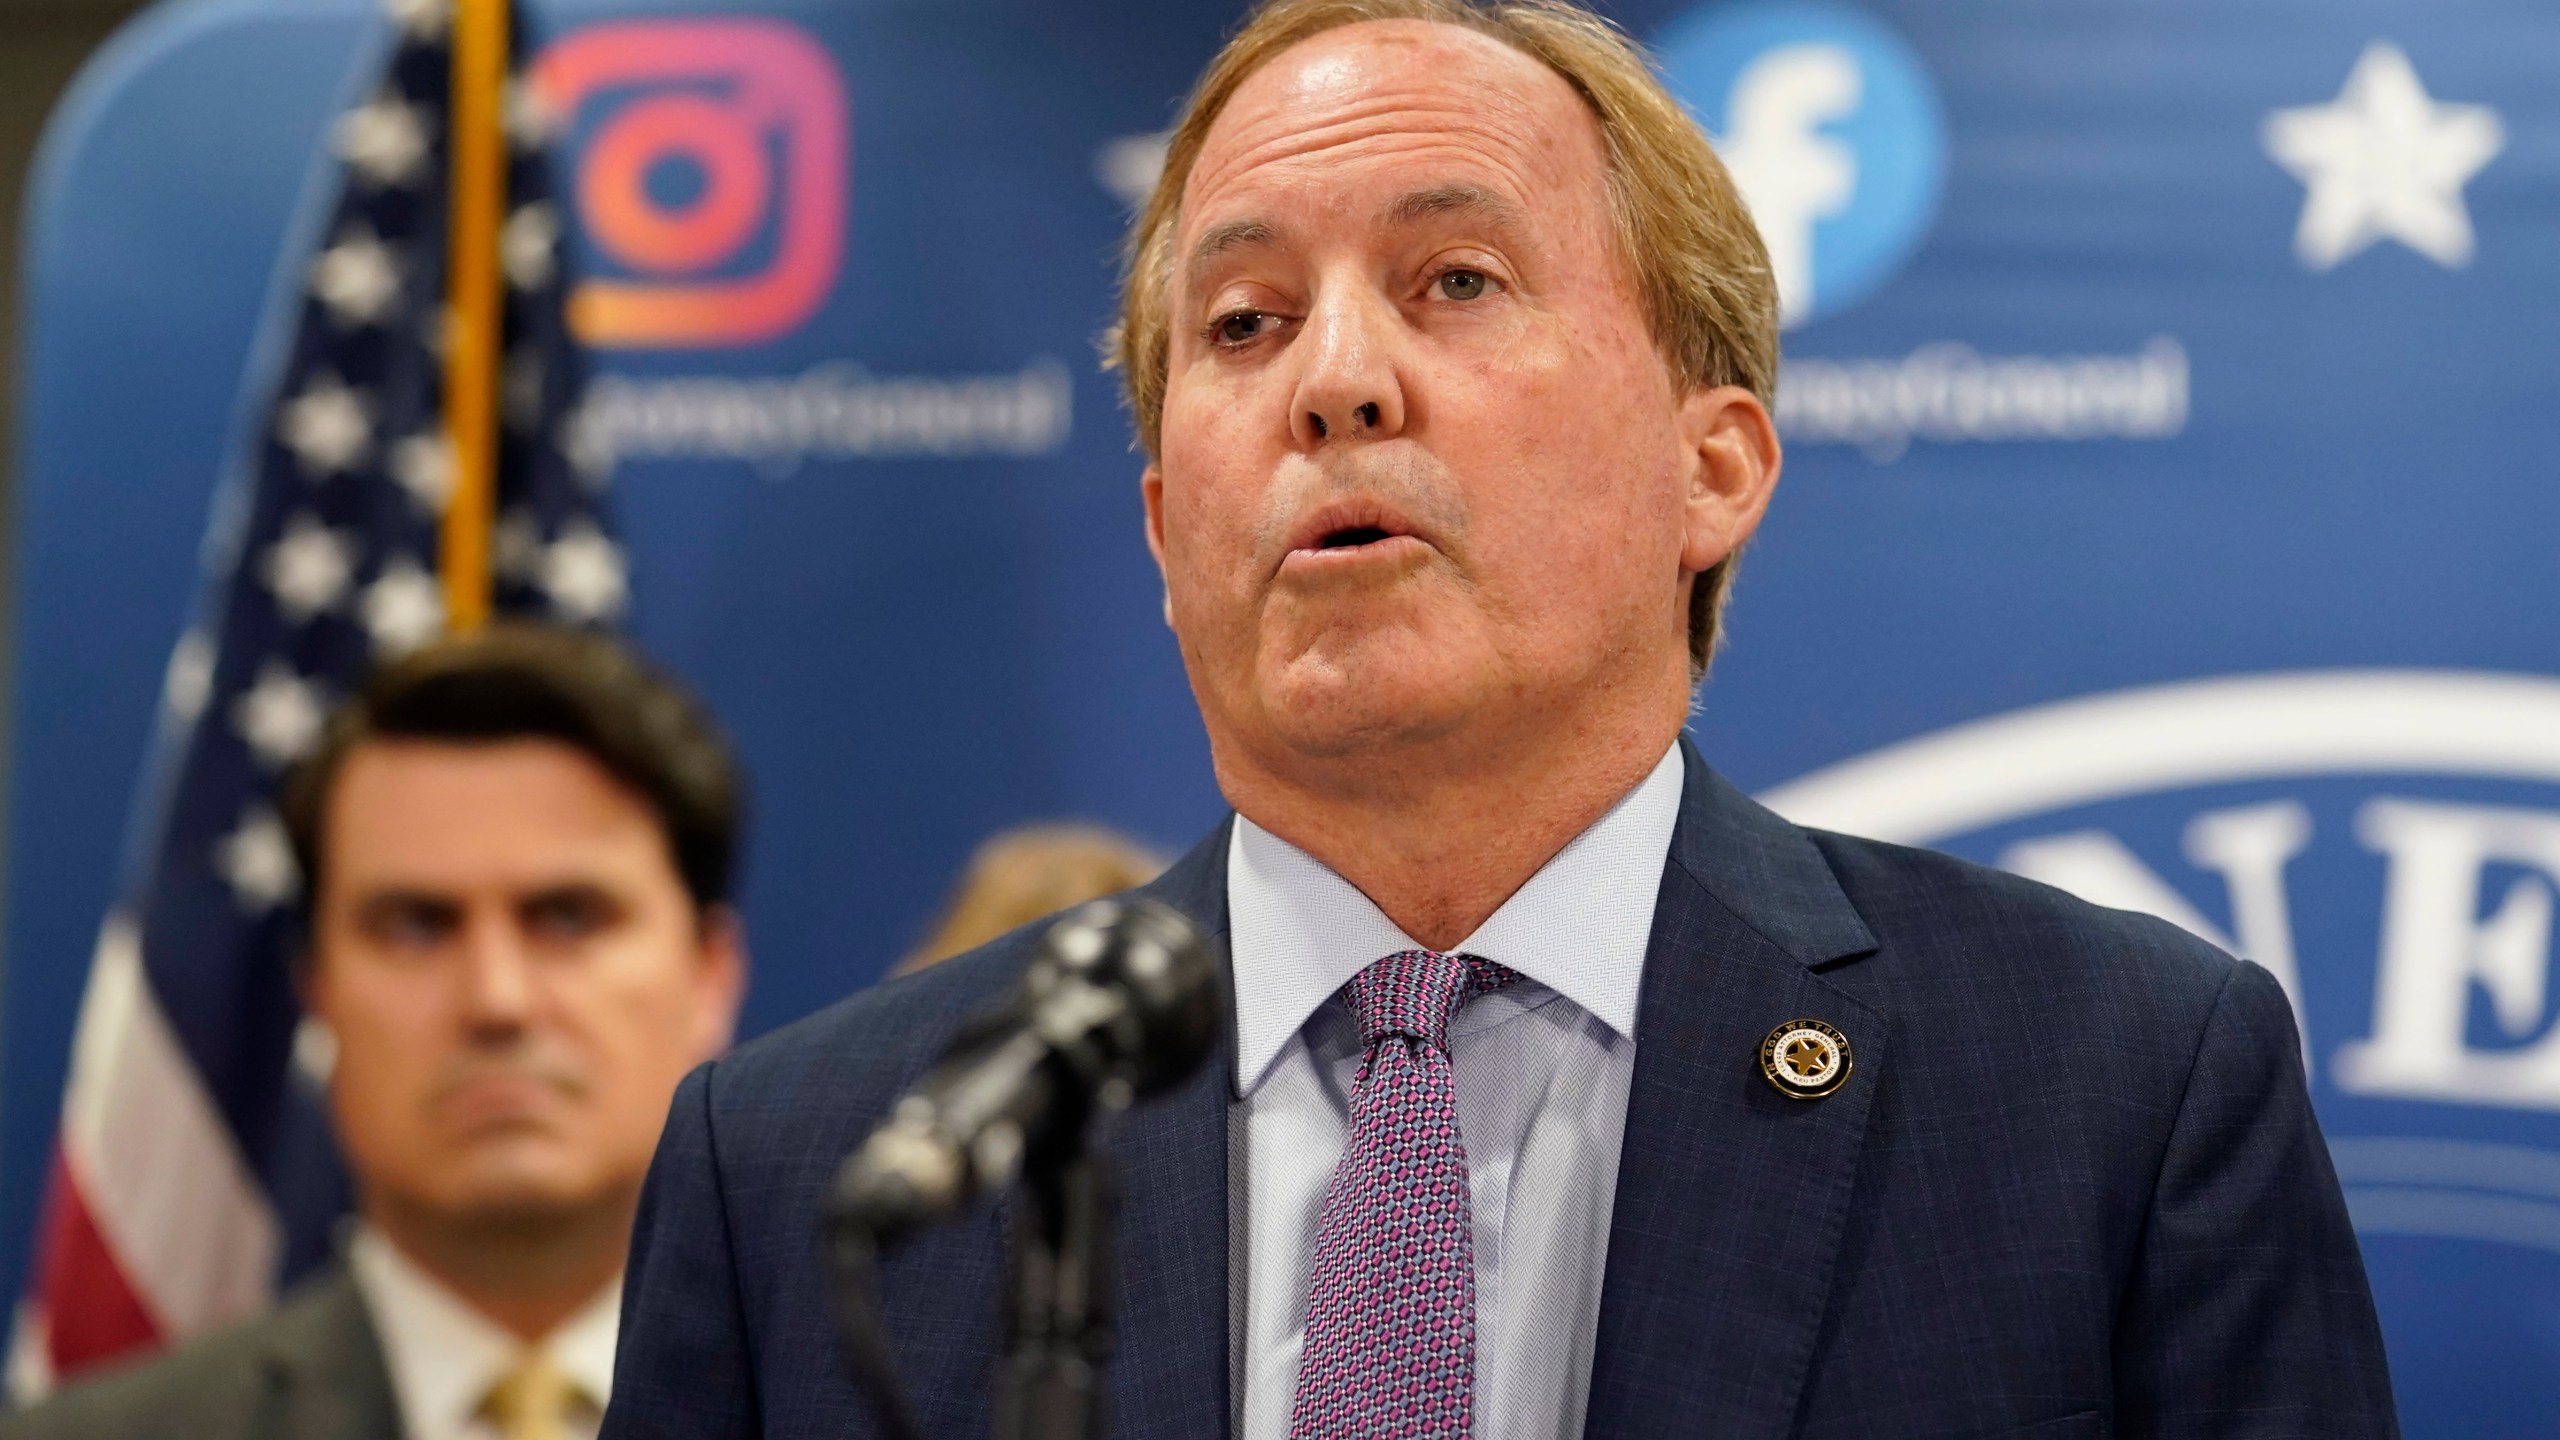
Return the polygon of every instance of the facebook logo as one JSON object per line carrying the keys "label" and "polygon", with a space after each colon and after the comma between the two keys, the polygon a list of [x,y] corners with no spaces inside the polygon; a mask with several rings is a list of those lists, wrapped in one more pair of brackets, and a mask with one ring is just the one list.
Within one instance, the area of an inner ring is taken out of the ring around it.
{"label": "facebook logo", "polygon": [[1655,43],[1670,87],[1709,132],[1761,229],[1780,291],[1782,323],[1790,329],[1853,305],[1888,282],[1926,237],[1939,200],[1946,166],[1945,126],[1934,84],[1910,46],[1881,20],[1853,6],[1820,0],[1766,0],[1737,6],[1710,4],[1691,11],[1668,26]]}

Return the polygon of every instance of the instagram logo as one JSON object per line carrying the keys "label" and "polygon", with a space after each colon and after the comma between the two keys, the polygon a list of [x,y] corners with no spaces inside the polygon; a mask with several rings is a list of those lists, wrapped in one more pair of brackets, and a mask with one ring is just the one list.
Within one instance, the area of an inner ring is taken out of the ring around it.
{"label": "instagram logo", "polygon": [[620,274],[583,280],[569,297],[568,323],[580,341],[609,348],[684,348],[747,345],[788,333],[823,305],[837,275],[844,240],[848,141],[845,96],[832,58],[807,32],[779,20],[743,17],[611,22],[576,31],[544,50],[530,77],[538,106],[582,138],[574,199],[587,237]]}

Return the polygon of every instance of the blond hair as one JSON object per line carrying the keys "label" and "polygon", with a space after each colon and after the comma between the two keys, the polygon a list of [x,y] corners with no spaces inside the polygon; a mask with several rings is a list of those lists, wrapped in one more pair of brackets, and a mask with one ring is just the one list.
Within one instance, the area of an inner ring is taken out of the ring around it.
{"label": "blond hair", "polygon": [[892,973],[907,974],[978,946],[1051,913],[1149,882],[1163,870],[1165,861],[1139,843],[1098,824],[1056,823],[1026,825],[1003,831],[978,846],[931,936]]}
{"label": "blond hair", "polygon": [[[1325,31],[1369,21],[1414,20],[1455,25],[1502,42],[1541,62],[1575,88],[1599,122],[1609,156],[1608,192],[1619,241],[1629,261],[1656,344],[1676,380],[1693,387],[1738,385],[1771,404],[1777,375],[1777,296],[1765,248],[1737,190],[1694,119],[1664,87],[1646,53],[1610,22],[1567,0],[1269,0],[1254,11],[1207,68],[1170,137],[1162,174],[1127,238],[1119,323],[1106,341],[1109,361],[1120,369],[1141,445],[1157,456],[1169,358],[1169,293],[1182,194],[1209,130],[1243,81],[1284,51]],[[1693,671],[1701,673],[1712,655],[1736,557],[1729,557],[1699,577],[1691,597],[1689,647]]]}

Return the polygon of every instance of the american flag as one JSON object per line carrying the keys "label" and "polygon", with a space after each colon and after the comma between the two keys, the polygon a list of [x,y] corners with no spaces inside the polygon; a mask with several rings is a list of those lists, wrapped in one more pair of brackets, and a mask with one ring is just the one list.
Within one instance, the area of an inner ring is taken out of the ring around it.
{"label": "american flag", "polygon": [[[318,235],[269,394],[214,518],[202,612],[169,661],[161,726],[143,780],[120,901],[104,919],[87,982],[30,1282],[10,1347],[9,1388],[20,1401],[99,1361],[168,1345],[262,1309],[279,1286],[325,1259],[347,1196],[319,1105],[325,1043],[303,1027],[289,980],[301,879],[274,801],[280,775],[315,744],[330,710],[377,662],[433,639],[447,627],[439,526],[458,473],[443,417],[452,50],[450,0],[394,0],[371,64],[381,79],[331,131],[337,199]],[[583,373],[564,326],[564,212],[550,196],[546,121],[520,84],[508,90],[505,212],[499,243],[504,290],[492,567],[494,608],[590,626],[614,623],[627,600],[625,565],[602,503],[610,462],[578,415]]]}

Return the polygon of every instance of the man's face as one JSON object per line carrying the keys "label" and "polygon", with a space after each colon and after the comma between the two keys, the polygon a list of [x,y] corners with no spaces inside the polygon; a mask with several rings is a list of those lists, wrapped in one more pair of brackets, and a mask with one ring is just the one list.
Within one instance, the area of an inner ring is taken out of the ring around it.
{"label": "man's face", "polygon": [[676,1083],[690,1067],[727,1046],[740,996],[744,964],[725,912],[699,922],[651,808],[578,750],[552,741],[526,740],[473,745],[418,741],[369,741],[350,755],[329,794],[307,1003],[339,1042],[330,1094],[338,1133],[367,1201],[447,1224],[531,1224],[630,1199],[644,1175]]}
{"label": "man's face", "polygon": [[1246,747],[1263,766],[1463,733],[1495,740],[1483,717],[1562,717],[1634,692],[1675,718],[1688,700],[1684,583],[1741,543],[1759,508],[1700,504],[1701,457],[1738,392],[1694,392],[1676,383],[1655,344],[1611,219],[1606,146],[1590,110],[1560,76],[1495,40],[1447,25],[1396,20],[1337,28],[1290,49],[1244,82],[1211,129],[1184,192],[1168,298],[1172,332],[1159,457],[1145,479],[1150,533],[1166,578],[1168,608],[1214,743]]}

